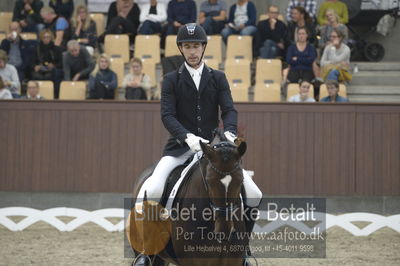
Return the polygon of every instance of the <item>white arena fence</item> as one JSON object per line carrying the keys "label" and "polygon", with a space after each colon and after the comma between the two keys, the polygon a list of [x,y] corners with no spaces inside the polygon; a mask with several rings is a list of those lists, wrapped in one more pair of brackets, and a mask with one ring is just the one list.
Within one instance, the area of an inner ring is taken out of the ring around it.
{"label": "white arena fence", "polygon": [[[0,208],[0,224],[9,230],[14,231],[22,231],[37,222],[44,222],[52,226],[60,231],[72,231],[85,224],[90,222],[96,224],[109,232],[118,231],[123,231],[125,222],[124,218],[129,211],[121,208],[113,208],[90,211],[74,208],[59,207],[44,210],[22,207],[8,207],[6,208]],[[400,233],[400,214],[387,216],[369,213],[357,212],[359,213],[350,213],[337,215],[320,213],[316,213],[317,220],[322,220],[326,217],[326,230],[336,226],[341,228],[356,236],[367,236],[384,227],[390,228],[399,233]],[[302,222],[298,222],[277,220],[272,222],[257,224],[254,231],[259,232],[271,232],[280,227],[286,225],[306,233],[311,232],[314,227],[311,228]],[[362,228],[357,227],[353,222],[366,222],[370,224]],[[25,217],[17,223],[8,217],[20,216]],[[57,217],[69,217],[73,219],[69,222],[65,223]],[[114,224],[106,218],[118,218],[122,219],[118,223]],[[261,212],[261,217],[263,220],[263,215]]]}

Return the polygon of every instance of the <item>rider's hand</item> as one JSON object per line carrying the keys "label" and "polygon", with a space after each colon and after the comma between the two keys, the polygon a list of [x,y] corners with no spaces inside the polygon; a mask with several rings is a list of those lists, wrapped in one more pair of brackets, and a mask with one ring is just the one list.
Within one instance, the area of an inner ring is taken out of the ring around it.
{"label": "rider's hand", "polygon": [[228,141],[235,143],[235,141],[237,138],[237,136],[233,133],[229,131],[225,131],[224,134]]}
{"label": "rider's hand", "polygon": [[196,152],[201,151],[201,147],[199,141],[201,141],[204,143],[209,143],[209,141],[207,140],[190,133],[188,134],[187,135],[187,139],[186,137],[185,141],[188,145],[190,149],[194,152]]}

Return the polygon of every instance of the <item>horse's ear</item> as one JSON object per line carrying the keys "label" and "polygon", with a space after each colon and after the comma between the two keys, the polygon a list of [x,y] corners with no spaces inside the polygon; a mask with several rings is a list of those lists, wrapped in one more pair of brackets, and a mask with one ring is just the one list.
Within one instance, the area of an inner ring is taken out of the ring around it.
{"label": "horse's ear", "polygon": [[239,145],[237,149],[240,156],[243,156],[246,151],[247,147],[247,145],[245,141],[242,141]]}
{"label": "horse's ear", "polygon": [[200,145],[204,154],[208,159],[212,159],[213,155],[214,155],[214,149],[210,146],[208,144],[204,143],[201,141],[200,140]]}

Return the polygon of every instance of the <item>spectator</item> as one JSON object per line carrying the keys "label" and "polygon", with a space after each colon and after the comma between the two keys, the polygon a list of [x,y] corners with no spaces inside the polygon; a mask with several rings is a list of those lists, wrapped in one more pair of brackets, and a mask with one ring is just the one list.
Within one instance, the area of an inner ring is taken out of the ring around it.
{"label": "spectator", "polygon": [[338,29],[344,33],[344,37],[343,42],[347,44],[348,34],[348,30],[346,26],[346,25],[339,23],[339,18],[334,9],[328,9],[327,8],[326,13],[327,24],[321,26],[320,31],[320,35],[319,46],[322,50],[326,45],[330,44],[330,36],[333,30],[334,29]]}
{"label": "spectator", "polygon": [[325,83],[328,91],[328,96],[321,99],[320,102],[348,102],[348,99],[338,95],[340,87],[338,82],[334,80],[329,80]]}
{"label": "spectator", "polygon": [[347,45],[343,43],[344,33],[337,29],[333,29],[330,38],[331,43],[325,49],[320,62],[321,66],[321,75],[325,80],[348,81],[353,78],[349,72],[350,54],[350,49]]}
{"label": "spectator", "polygon": [[150,77],[142,72],[142,61],[138,58],[132,58],[130,65],[130,73],[125,76],[123,81],[122,88],[125,92],[125,99],[138,99],[143,100],[150,99],[150,94],[151,82]]}
{"label": "spectator", "polygon": [[278,19],[279,11],[278,6],[274,5],[271,5],[268,10],[268,19],[260,21],[257,26],[259,36],[260,58],[267,58],[271,59],[275,58],[279,55],[283,55],[283,52],[285,48],[284,43],[286,35],[286,26],[283,22]]}
{"label": "spectator", "polygon": [[5,85],[1,76],[0,77],[0,99],[13,99],[12,95],[9,89],[7,89]]}
{"label": "spectator", "polygon": [[0,76],[6,89],[8,89],[11,93],[13,97],[14,98],[18,98],[20,97],[19,93],[20,89],[20,82],[18,76],[18,74],[16,69],[13,65],[6,63],[8,62],[8,58],[7,54],[4,50],[0,50]]}
{"label": "spectator", "polygon": [[196,7],[196,3],[192,0],[171,0],[168,4],[167,15],[167,19],[168,23],[166,35],[176,35],[180,27],[188,23],[192,23],[196,22],[197,11]]}
{"label": "spectator", "polygon": [[47,28],[51,30],[54,34],[55,35],[55,39],[54,44],[64,49],[66,48],[66,44],[70,37],[70,33],[69,24],[66,18],[60,16],[56,14],[53,8],[49,7],[43,7],[40,13],[45,24],[45,28]]}
{"label": "spectator", "polygon": [[301,80],[300,82],[299,80],[299,94],[297,94],[289,98],[288,102],[315,102],[315,99],[309,96],[309,92],[311,84],[309,81],[305,80]]}
{"label": "spectator", "polygon": [[140,23],[139,19],[140,15],[140,11],[138,5],[132,0],[117,0],[112,2],[109,7],[105,32],[99,37],[99,41],[103,43],[105,35],[110,34],[128,34],[130,37],[130,42],[133,43]]}
{"label": "spectator", "polygon": [[202,2],[200,8],[199,18],[199,22],[206,32],[207,35],[220,34],[225,25],[227,10],[227,3],[223,0],[207,0]]}
{"label": "spectator", "polygon": [[87,80],[89,78],[89,74],[94,70],[95,64],[93,60],[85,47],[79,45],[79,43],[75,40],[70,40],[67,45],[67,51],[63,55],[63,60],[64,80],[69,81]]}
{"label": "spectator", "polygon": [[44,100],[45,98],[41,96],[40,97],[39,90],[40,92],[40,87],[38,82],[34,80],[32,80],[27,83],[27,95],[20,98],[26,99],[37,100]]}
{"label": "spectator", "polygon": [[88,83],[90,99],[114,99],[115,91],[118,85],[117,76],[115,72],[110,69],[110,58],[105,54],[101,54],[98,60],[98,64],[96,68],[90,76]]}
{"label": "spectator", "polygon": [[316,33],[315,26],[310,17],[303,7],[297,6],[292,9],[292,21],[288,22],[287,41],[287,47],[292,44],[295,44],[296,36],[296,28],[300,27],[304,27],[307,29],[308,35],[308,42],[314,45],[315,45],[316,41]]}
{"label": "spectator", "polygon": [[229,13],[228,24],[222,31],[221,34],[226,44],[228,36],[232,34],[249,35],[254,37],[257,33],[257,29],[255,25],[256,19],[256,8],[254,4],[250,1],[246,0],[237,0],[237,3],[231,6]]}
{"label": "spectator", "polygon": [[156,0],[150,0],[150,3],[143,4],[141,7],[140,19],[141,25],[139,29],[139,34],[143,34],[148,35],[154,34],[161,33],[162,29],[162,25],[167,19],[167,8],[165,4],[161,3]]}
{"label": "spectator", "polygon": [[286,16],[287,22],[288,22],[292,20],[291,12],[293,8],[299,6],[303,7],[312,19],[314,20],[316,16],[316,10],[317,4],[315,0],[290,0],[290,1],[288,4],[287,12]]}
{"label": "spectator", "polygon": [[54,10],[57,15],[63,17],[69,21],[74,10],[74,0],[50,0],[49,2],[49,6]]}
{"label": "spectator", "polygon": [[86,47],[91,55],[93,55],[94,51],[97,41],[97,37],[96,22],[92,20],[88,14],[88,8],[84,5],[79,5],[75,10],[73,16],[71,20],[71,27],[72,39],[77,40],[82,45]]}
{"label": "spectator", "polygon": [[322,3],[318,11],[317,20],[319,25],[324,25],[328,23],[327,19],[326,18],[326,11],[329,9],[333,9],[339,17],[339,23],[346,24],[348,23],[348,12],[347,5],[344,3],[338,0],[326,0],[326,1]]}
{"label": "spectator", "polygon": [[296,44],[292,44],[288,49],[286,57],[286,61],[289,66],[289,72],[287,77],[288,83],[296,83],[300,80],[305,80],[309,82],[314,79],[313,64],[317,57],[317,53],[315,47],[307,42],[308,34],[306,28],[297,28],[296,32],[297,40]]}
{"label": "spectator", "polygon": [[54,35],[52,31],[48,29],[45,29],[40,32],[39,37],[40,41],[38,47],[34,50],[33,54],[32,65],[32,80],[49,80],[53,81],[54,85],[54,92],[55,98],[58,98],[59,90],[60,83],[62,79],[62,51],[60,47],[55,46],[54,41]]}
{"label": "spectator", "polygon": [[27,75],[29,75],[28,71],[30,67],[31,61],[31,56],[33,48],[37,45],[37,41],[27,40],[23,40],[20,35],[21,31],[20,23],[16,22],[12,22],[9,27],[9,33],[5,39],[1,42],[0,49],[4,50],[8,55],[8,63],[12,65],[17,69],[20,82],[23,81]]}
{"label": "spectator", "polygon": [[43,2],[40,0],[17,0],[15,3],[12,20],[18,22],[23,32],[34,32],[38,33],[43,27],[42,23],[42,19],[40,15],[40,11],[43,6]]}

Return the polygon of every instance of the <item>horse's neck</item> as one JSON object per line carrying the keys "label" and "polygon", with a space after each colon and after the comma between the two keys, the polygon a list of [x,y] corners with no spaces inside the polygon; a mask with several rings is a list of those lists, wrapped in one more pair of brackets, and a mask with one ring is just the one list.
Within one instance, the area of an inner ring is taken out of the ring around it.
{"label": "horse's neck", "polygon": [[188,180],[185,185],[186,186],[184,190],[182,190],[184,195],[182,195],[183,197],[188,198],[208,197],[208,194],[205,187],[204,180],[206,175],[206,171],[207,161],[204,159],[200,159],[199,164],[197,164],[196,168]]}

